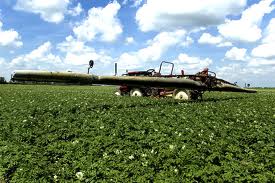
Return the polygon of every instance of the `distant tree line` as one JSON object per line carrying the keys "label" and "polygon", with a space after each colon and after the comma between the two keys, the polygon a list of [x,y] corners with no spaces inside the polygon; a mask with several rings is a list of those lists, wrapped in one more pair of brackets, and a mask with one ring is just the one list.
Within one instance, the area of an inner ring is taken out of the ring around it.
{"label": "distant tree line", "polygon": [[7,83],[4,77],[0,77],[0,84],[4,84]]}

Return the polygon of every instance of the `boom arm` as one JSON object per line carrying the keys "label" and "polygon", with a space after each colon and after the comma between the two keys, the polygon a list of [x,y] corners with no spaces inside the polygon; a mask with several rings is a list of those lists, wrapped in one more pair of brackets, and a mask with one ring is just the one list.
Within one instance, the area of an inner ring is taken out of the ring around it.
{"label": "boom arm", "polygon": [[222,82],[224,80],[217,80],[214,86],[208,86],[200,81],[196,81],[191,79],[181,78],[172,78],[137,76],[99,76],[79,73],[67,72],[59,72],[37,71],[15,71],[13,78],[14,81],[24,81],[47,82],[72,83],[87,84],[94,84],[117,85],[126,85],[140,87],[158,87],[175,89],[178,88],[184,88],[193,90],[206,91],[220,91],[239,92],[254,93],[257,91],[244,89],[237,86]]}

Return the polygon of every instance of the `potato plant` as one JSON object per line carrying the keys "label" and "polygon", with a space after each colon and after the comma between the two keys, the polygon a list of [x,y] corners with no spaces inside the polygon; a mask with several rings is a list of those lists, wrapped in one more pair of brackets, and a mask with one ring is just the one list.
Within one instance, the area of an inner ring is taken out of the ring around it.
{"label": "potato plant", "polygon": [[275,111],[275,90],[261,90],[257,94],[225,93],[214,92],[205,94],[203,100],[186,102],[178,101],[168,98],[148,98],[120,97],[114,96],[114,87],[84,86],[13,85],[0,85],[0,182],[164,182],[275,182],[275,151],[274,147]]}

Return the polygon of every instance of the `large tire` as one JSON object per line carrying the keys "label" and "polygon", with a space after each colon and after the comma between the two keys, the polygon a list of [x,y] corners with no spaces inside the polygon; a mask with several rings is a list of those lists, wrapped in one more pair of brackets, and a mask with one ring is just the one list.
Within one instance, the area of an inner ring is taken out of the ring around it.
{"label": "large tire", "polygon": [[117,96],[121,96],[122,95],[120,90],[119,90],[115,92],[116,97]]}
{"label": "large tire", "polygon": [[182,89],[175,89],[173,94],[173,98],[177,100],[184,100],[186,101],[191,100],[191,96],[190,91]]}
{"label": "large tire", "polygon": [[141,97],[143,96],[143,94],[141,90],[137,88],[133,88],[132,90],[131,88],[130,95],[130,96]]}

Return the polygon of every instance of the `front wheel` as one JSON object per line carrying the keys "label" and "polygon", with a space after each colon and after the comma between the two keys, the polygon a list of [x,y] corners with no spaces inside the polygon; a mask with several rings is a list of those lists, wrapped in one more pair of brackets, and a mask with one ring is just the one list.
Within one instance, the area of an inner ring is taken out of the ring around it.
{"label": "front wheel", "polygon": [[131,88],[130,95],[131,96],[142,97],[143,95],[143,94],[140,89],[136,88],[132,89]]}
{"label": "front wheel", "polygon": [[173,98],[177,100],[184,100],[188,101],[186,100],[191,100],[191,96],[189,91],[187,90],[178,89],[174,90],[173,94]]}

